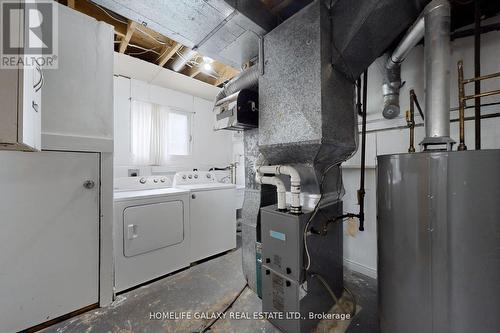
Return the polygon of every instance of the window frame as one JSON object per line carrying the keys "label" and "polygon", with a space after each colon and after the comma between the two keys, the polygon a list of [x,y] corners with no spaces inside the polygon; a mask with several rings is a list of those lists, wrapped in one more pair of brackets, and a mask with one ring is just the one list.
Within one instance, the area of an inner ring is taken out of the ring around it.
{"label": "window frame", "polygon": [[[133,101],[150,104],[151,106],[151,119],[153,121],[155,109],[156,109],[160,112],[164,111],[166,119],[167,127],[165,135],[160,138],[160,141],[166,141],[167,149],[167,154],[163,159],[160,152],[160,156],[153,156],[151,151],[150,151],[148,160],[150,161],[146,164],[134,162],[134,153],[132,150],[132,143],[130,146],[130,159],[133,165],[142,166],[158,166],[169,165],[166,163],[177,161],[191,159],[193,152],[194,135],[193,131],[194,127],[194,116],[195,112],[163,104],[160,104],[136,98],[130,98],[131,101],[130,106],[130,115],[129,138],[131,144],[133,136],[132,133],[133,125],[132,123]],[[173,113],[187,116],[188,128],[188,141],[187,154],[170,154],[168,148],[169,142],[168,138],[169,132],[168,134],[169,115]],[[152,127],[156,127],[152,122],[151,127],[151,133],[155,132]],[[159,164],[155,164],[154,160],[160,160]],[[150,137],[150,147],[152,144],[152,137]],[[156,126],[160,126],[158,123]]]}

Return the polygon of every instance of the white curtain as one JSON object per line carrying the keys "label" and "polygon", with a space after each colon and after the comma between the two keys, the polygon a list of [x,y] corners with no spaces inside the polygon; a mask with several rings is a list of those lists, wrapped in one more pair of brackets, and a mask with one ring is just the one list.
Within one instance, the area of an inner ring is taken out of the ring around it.
{"label": "white curtain", "polygon": [[167,135],[168,127],[168,109],[162,106],[154,104],[153,109],[152,123],[153,128],[151,140],[152,144],[151,151],[152,160],[153,165],[160,165],[165,164],[168,159],[168,144],[167,140],[168,134]]}
{"label": "white curtain", "polygon": [[190,114],[178,111],[173,111],[168,107],[134,100],[132,101],[131,118],[132,155],[134,164],[141,165],[158,165],[167,164],[170,155],[190,155]]}
{"label": "white curtain", "polygon": [[133,163],[140,165],[148,165],[152,163],[151,158],[151,153],[152,123],[152,104],[133,100],[131,107],[131,150]]}

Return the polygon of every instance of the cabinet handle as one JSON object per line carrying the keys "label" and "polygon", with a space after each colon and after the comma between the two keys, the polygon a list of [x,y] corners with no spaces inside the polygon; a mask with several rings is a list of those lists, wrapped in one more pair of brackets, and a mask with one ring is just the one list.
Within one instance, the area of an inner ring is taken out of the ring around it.
{"label": "cabinet handle", "polygon": [[39,112],[39,105],[34,101],[32,101],[32,106],[35,111],[35,112]]}
{"label": "cabinet handle", "polygon": [[84,188],[89,189],[90,189],[94,188],[95,184],[96,183],[92,180],[86,180],[83,184]]}
{"label": "cabinet handle", "polygon": [[39,66],[36,67],[37,70],[40,74],[40,78],[38,82],[34,85],[35,91],[36,92],[37,92],[41,89],[44,84],[44,77],[43,72]]}

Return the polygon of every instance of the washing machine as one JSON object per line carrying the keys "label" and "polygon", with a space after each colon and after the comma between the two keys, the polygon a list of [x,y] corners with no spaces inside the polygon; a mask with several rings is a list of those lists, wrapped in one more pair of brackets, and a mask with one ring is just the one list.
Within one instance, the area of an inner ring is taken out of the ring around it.
{"label": "washing machine", "polygon": [[190,208],[191,242],[190,253],[192,263],[206,258],[236,248],[236,186],[233,184],[218,182],[213,172],[203,171],[187,171],[175,173],[173,184],[174,188],[176,188],[190,191],[189,203]]}
{"label": "washing machine", "polygon": [[150,177],[136,177],[116,178],[114,182],[114,252],[115,274],[115,291],[119,292],[139,285],[190,265],[190,234],[189,201],[190,190],[171,187],[172,183],[167,177],[158,176]]}

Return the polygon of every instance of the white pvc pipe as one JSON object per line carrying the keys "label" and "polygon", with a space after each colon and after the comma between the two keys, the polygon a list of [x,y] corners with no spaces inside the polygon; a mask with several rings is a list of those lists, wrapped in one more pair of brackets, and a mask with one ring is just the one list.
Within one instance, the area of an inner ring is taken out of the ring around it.
{"label": "white pvc pipe", "polygon": [[301,185],[300,186],[301,181],[300,176],[296,169],[290,166],[284,165],[276,165],[272,166],[257,166],[256,170],[258,174],[261,173],[265,173],[279,175],[286,175],[290,176],[290,180],[291,186],[290,190],[291,194],[291,208],[292,212],[296,213],[300,213],[301,209],[300,201]]}
{"label": "white pvc pipe", "polygon": [[277,190],[278,208],[280,210],[285,210],[286,208],[286,189],[284,183],[277,177],[273,177],[263,176],[259,173],[257,173],[256,178],[257,182],[261,184],[265,184],[272,185],[276,186]]}

